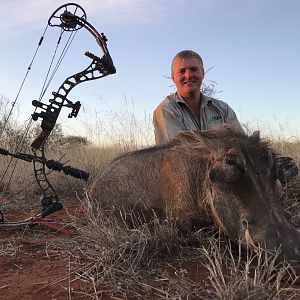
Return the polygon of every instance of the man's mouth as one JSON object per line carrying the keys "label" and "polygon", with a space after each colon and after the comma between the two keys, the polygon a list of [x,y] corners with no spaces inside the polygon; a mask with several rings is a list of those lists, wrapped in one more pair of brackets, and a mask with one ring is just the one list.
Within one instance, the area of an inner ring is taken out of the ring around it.
{"label": "man's mouth", "polygon": [[192,84],[197,82],[194,80],[187,80],[189,81],[184,81],[183,84],[188,84],[186,85]]}

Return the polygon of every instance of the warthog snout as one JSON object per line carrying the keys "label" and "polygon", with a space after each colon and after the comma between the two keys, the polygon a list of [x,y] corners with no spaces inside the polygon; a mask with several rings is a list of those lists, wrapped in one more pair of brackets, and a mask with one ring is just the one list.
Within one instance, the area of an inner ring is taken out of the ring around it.
{"label": "warthog snout", "polygon": [[276,156],[267,142],[261,140],[258,134],[248,135],[229,127],[223,129],[198,132],[190,132],[180,133],[177,139],[167,144],[131,152],[116,159],[108,166],[94,183],[91,190],[91,196],[104,210],[125,211],[132,213],[143,210],[148,212],[159,211],[164,216],[175,218],[179,226],[187,229],[191,228],[191,224],[213,222],[223,230],[233,240],[242,240],[250,246],[259,244],[273,250],[281,247],[284,255],[291,259],[300,259],[299,250],[300,233],[288,218],[280,203],[275,183],[276,177],[276,166],[274,162]]}

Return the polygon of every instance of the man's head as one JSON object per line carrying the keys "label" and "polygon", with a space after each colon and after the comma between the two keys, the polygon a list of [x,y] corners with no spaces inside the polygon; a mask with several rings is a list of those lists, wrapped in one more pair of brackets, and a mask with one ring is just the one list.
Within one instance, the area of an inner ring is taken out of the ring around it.
{"label": "man's head", "polygon": [[171,73],[172,79],[176,86],[178,92],[180,96],[184,97],[188,97],[195,93],[199,93],[200,89],[204,76],[204,70],[203,63],[202,59],[199,54],[191,50],[184,50],[178,53],[177,53],[172,62],[171,69]]}

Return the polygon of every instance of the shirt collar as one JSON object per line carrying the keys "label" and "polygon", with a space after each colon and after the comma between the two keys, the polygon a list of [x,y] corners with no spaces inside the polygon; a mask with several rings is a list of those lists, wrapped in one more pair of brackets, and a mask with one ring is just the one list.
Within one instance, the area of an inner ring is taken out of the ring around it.
{"label": "shirt collar", "polygon": [[[208,103],[212,101],[210,97],[207,96],[202,93],[201,94],[201,108],[205,107]],[[179,92],[176,92],[175,95],[175,100],[178,104],[178,102],[186,104],[186,103],[182,97],[177,93]]]}

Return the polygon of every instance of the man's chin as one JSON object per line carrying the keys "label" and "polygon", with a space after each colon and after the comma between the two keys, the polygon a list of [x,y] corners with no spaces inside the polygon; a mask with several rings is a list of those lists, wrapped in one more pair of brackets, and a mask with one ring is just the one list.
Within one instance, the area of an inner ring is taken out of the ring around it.
{"label": "man's chin", "polygon": [[191,87],[185,88],[184,91],[186,94],[194,94],[199,92],[200,90],[201,89],[195,86],[193,86]]}
{"label": "man's chin", "polygon": [[179,91],[178,92],[181,96],[185,98],[187,97],[191,97],[195,96],[200,95],[200,89],[187,89]]}

